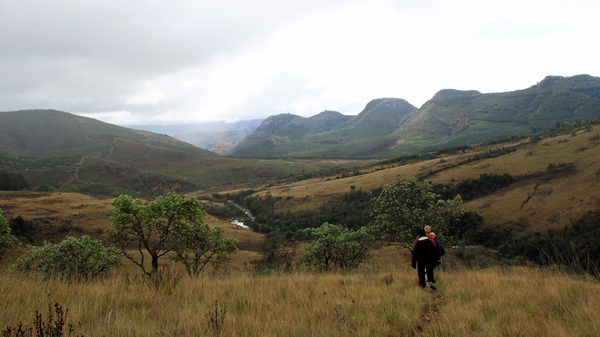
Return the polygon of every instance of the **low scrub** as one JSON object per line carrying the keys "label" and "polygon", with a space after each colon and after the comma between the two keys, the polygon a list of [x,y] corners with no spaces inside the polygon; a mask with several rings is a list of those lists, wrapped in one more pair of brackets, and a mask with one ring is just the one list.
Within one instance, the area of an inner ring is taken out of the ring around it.
{"label": "low scrub", "polygon": [[81,279],[86,280],[94,278],[105,273],[114,268],[122,266],[123,262],[123,256],[120,250],[116,249],[114,246],[106,247],[98,240],[91,240],[89,236],[85,236],[80,239],[73,237],[68,237],[59,244],[54,244],[46,242],[42,248],[35,248],[20,257],[11,269],[15,273],[27,274],[32,272],[39,273],[45,278],[70,279]]}
{"label": "low scrub", "polygon": [[[2,337],[17,337],[34,336],[33,332],[38,337],[54,337],[71,336],[71,335],[84,337],[79,334],[74,334],[76,327],[71,323],[67,323],[68,308],[63,310],[63,307],[56,302],[52,311],[52,306],[48,305],[48,315],[45,322],[42,313],[36,310],[33,322],[33,327],[24,326],[22,322],[15,326],[8,325],[2,332]],[[52,301],[50,294],[48,301]],[[79,327],[82,325],[79,322]]]}

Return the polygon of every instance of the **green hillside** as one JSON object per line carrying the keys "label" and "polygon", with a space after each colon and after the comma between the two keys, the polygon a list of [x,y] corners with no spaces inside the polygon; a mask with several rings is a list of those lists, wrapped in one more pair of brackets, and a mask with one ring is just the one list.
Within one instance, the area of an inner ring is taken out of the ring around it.
{"label": "green hillside", "polygon": [[156,195],[169,188],[182,192],[222,185],[262,181],[282,176],[296,175],[304,170],[309,171],[319,168],[313,164],[285,161],[264,161],[253,159],[226,158],[168,136],[145,131],[134,130],[63,112],[51,110],[0,112],[0,170],[22,174],[33,189],[43,184],[50,184],[60,191],[105,195],[118,195],[124,193],[139,196]]}
{"label": "green hillside", "polygon": [[469,145],[514,135],[527,135],[554,127],[556,123],[571,123],[594,119],[600,117],[600,78],[587,75],[580,75],[571,77],[549,76],[537,84],[527,89],[503,93],[481,94],[475,91],[442,90],[420,108],[418,113],[393,135],[402,142],[396,147],[380,153],[379,156],[392,156],[462,145]]}
{"label": "green hillside", "polygon": [[[417,109],[404,100],[395,98],[383,98],[370,101],[360,114],[345,121],[341,114],[329,112],[324,116],[325,112],[305,120],[297,121],[281,129],[265,140],[241,151],[236,151],[231,155],[256,156],[305,157],[332,157],[367,156],[384,148],[390,144],[390,140],[384,136],[397,130]],[[319,129],[330,129],[331,131],[315,133]],[[345,122],[336,125],[337,122]],[[300,124],[305,122],[307,126]]]}
{"label": "green hillside", "polygon": [[529,88],[510,92],[483,94],[476,90],[464,91],[449,89],[441,90],[418,109],[399,98],[381,98],[369,102],[361,113],[335,128],[325,124],[325,119],[301,118],[288,124],[266,124],[260,127],[269,128],[271,133],[262,132],[260,137],[250,134],[241,142],[245,145],[230,153],[234,156],[275,157],[391,157],[478,143],[517,135],[527,135],[554,127],[558,123],[572,123],[600,118],[600,78],[587,75],[580,75],[571,77],[550,76]]}
{"label": "green hillside", "polygon": [[271,116],[264,120],[261,125],[257,127],[255,131],[245,137],[235,147],[232,152],[235,153],[239,153],[246,149],[255,145],[267,139],[268,138],[284,126],[289,124],[298,119],[302,119],[303,117],[291,114],[279,114],[274,116]]}
{"label": "green hillside", "polygon": [[24,110],[20,111],[0,112],[0,153],[12,156],[24,156],[42,158],[75,155],[89,155],[107,159],[116,138],[120,138],[152,145],[164,148],[182,151],[201,156],[217,156],[216,154],[168,136],[149,132],[130,129],[102,122],[94,119],[78,116],[65,112],[53,110]]}
{"label": "green hillside", "polygon": [[345,122],[351,119],[354,116],[349,116],[333,111],[323,111],[317,115],[307,118],[297,119],[291,123],[286,125],[281,128],[271,136],[269,138],[276,144],[285,144],[300,140],[312,135],[330,131],[340,127]]}

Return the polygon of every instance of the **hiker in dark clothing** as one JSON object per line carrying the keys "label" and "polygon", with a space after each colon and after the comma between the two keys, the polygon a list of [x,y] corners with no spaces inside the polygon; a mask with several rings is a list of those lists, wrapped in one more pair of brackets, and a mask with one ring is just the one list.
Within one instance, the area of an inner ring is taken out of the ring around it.
{"label": "hiker in dark clothing", "polygon": [[438,259],[438,252],[433,242],[428,237],[423,229],[418,229],[418,238],[414,248],[412,259],[412,267],[417,268],[419,280],[419,284],[422,288],[426,287],[425,273],[427,273],[427,279],[428,279],[430,288],[434,290],[436,289],[433,284],[436,282],[434,278],[434,269],[437,265]]}

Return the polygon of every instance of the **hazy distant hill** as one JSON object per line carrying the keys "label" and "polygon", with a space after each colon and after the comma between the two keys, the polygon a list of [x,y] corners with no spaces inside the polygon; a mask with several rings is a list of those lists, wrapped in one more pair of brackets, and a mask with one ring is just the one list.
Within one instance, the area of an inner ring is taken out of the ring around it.
{"label": "hazy distant hill", "polygon": [[106,123],[90,118],[78,116],[65,112],[53,110],[23,110],[19,111],[0,112],[0,153],[12,156],[23,156],[43,158],[72,155],[81,155],[94,156],[100,158],[108,158],[115,143],[115,139],[120,138],[156,147],[179,151],[201,156],[217,156],[216,154],[168,136],[145,131],[135,130]]}
{"label": "hazy distant hill", "polygon": [[303,117],[291,114],[280,114],[271,116],[264,120],[259,127],[257,127],[255,131],[245,137],[238,143],[234,149],[234,153],[242,150],[253,146],[267,139],[281,128],[286,125],[298,119],[302,119]]}
{"label": "hazy distant hill", "polygon": [[395,98],[384,98],[374,100],[368,103],[363,111],[358,116],[347,116],[334,112],[326,111],[310,118],[298,119],[291,123],[282,127],[266,139],[240,151],[236,149],[231,155],[250,156],[322,156],[326,157],[365,156],[375,148],[386,146],[387,142],[382,145],[380,141],[385,135],[394,131],[417,109],[404,100]]}
{"label": "hazy distant hill", "polygon": [[251,133],[262,123],[263,119],[254,119],[229,123],[223,121],[217,122],[171,125],[125,125],[125,127],[140,130],[144,130],[168,135],[196,146],[213,151],[219,154],[224,154],[218,149],[224,144],[233,144],[238,143],[247,135]]}
{"label": "hazy distant hill", "polygon": [[[441,90],[418,109],[399,98],[384,98],[371,101],[360,114],[338,125],[325,118],[315,118],[288,120],[284,123],[269,123],[269,133],[249,134],[230,154],[234,156],[287,157],[363,157],[372,156],[389,157],[434,150],[451,146],[469,145],[514,135],[526,135],[553,127],[558,122],[576,122],[600,117],[600,78],[587,75],[580,75],[571,77],[549,76],[530,88],[511,92],[483,94],[476,90],[464,91],[449,89]],[[301,123],[309,123],[308,133]]]}

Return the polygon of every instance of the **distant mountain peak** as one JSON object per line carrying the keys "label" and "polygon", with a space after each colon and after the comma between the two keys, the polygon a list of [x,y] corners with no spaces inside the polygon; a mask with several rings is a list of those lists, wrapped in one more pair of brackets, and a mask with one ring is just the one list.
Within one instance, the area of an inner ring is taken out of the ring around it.
{"label": "distant mountain peak", "polygon": [[482,93],[476,90],[471,90],[463,91],[465,90],[447,89],[442,89],[435,94],[428,102],[439,103],[437,102],[445,101],[453,99],[472,98],[482,95]]}

